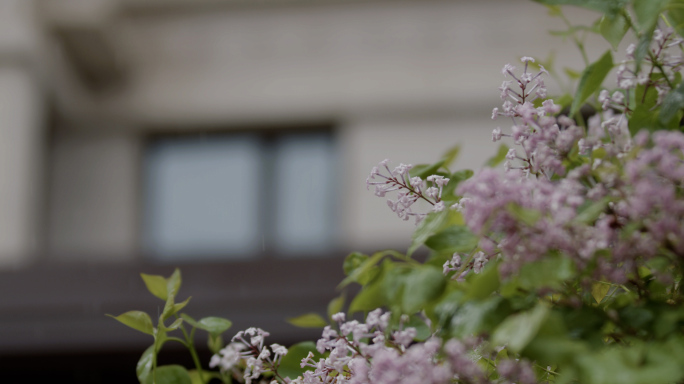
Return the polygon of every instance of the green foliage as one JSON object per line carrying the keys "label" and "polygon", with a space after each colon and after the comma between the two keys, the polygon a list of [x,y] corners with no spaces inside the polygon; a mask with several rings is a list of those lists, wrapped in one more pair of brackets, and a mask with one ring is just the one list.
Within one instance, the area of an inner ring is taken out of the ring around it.
{"label": "green foliage", "polygon": [[[677,117],[682,118],[678,114],[684,107],[684,83],[680,83],[679,87],[678,87],[672,92],[668,94],[663,102],[660,113],[658,117],[658,122],[664,125],[668,125],[670,121]],[[676,121],[678,127],[679,120],[678,118]]]}
{"label": "green foliage", "polygon": [[429,239],[451,225],[463,225],[463,220],[461,214],[453,210],[449,209],[443,211],[429,214],[426,219],[421,222],[413,235],[411,244],[407,252],[409,256]]}
{"label": "green foliage", "polygon": [[633,7],[638,27],[641,32],[651,31],[655,26],[658,18],[660,14],[665,8],[669,2],[669,0],[633,0]]}
{"label": "green foliage", "polygon": [[547,319],[550,310],[543,304],[537,304],[533,309],[512,315],[506,318],[496,329],[492,337],[492,341],[498,345],[506,345],[509,350],[515,353],[521,352],[538,333]]}
{"label": "green foliage", "polygon": [[308,313],[286,320],[291,324],[299,327],[308,328],[322,328],[329,324],[323,317],[318,314],[314,313]]}
{"label": "green foliage", "polygon": [[284,377],[295,378],[302,375],[306,369],[300,366],[302,359],[306,357],[310,352],[314,355],[313,359],[317,361],[324,356],[316,351],[315,343],[308,341],[296,344],[290,347],[287,354],[282,359],[278,371],[280,375]]}
{"label": "green foliage", "polygon": [[333,315],[342,311],[346,300],[346,294],[343,292],[341,295],[331,300],[328,305],[327,310],[327,314],[329,319],[332,320]]}
{"label": "green foliage", "polygon": [[460,225],[452,225],[427,238],[424,244],[429,248],[440,253],[452,254],[455,252],[471,252],[477,245],[479,238],[473,234],[471,232],[466,226]]}
{"label": "green foliage", "polygon": [[583,71],[570,111],[570,116],[574,116],[578,112],[580,108],[590,95],[597,91],[600,87],[603,81],[612,68],[613,66],[613,59],[610,51],[606,51],[606,53],[598,60],[590,65]]}
{"label": "green foliage", "polygon": [[500,278],[497,263],[489,263],[480,274],[471,274],[467,279],[467,283],[466,299],[471,300],[481,300],[488,297],[499,289],[500,285]]}
{"label": "green foliage", "polygon": [[[190,384],[205,383],[212,375],[204,375],[202,367],[195,349],[193,336],[197,328],[206,331],[208,335],[208,345],[214,354],[223,346],[221,335],[233,325],[229,320],[217,317],[206,317],[197,321],[188,315],[180,312],[189,302],[190,298],[178,303],[175,300],[182,282],[180,270],[176,269],[168,279],[158,275],[140,274],[149,292],[164,302],[164,307],[155,327],[150,316],[146,313],[141,311],[130,311],[118,316],[109,316],[130,327],[153,337],[153,344],[146,349],[137,363],[136,372],[140,384]],[[174,341],[182,343],[189,351],[195,364],[196,370],[191,372],[179,365],[173,365],[157,366],[157,355],[167,341]],[[168,335],[169,333],[178,330],[182,331],[183,339]],[[185,329],[184,324],[190,325],[191,329],[189,333]],[[166,321],[173,317],[173,321],[167,325]]]}
{"label": "green foliage", "polygon": [[602,36],[610,43],[615,51],[629,29],[629,22],[624,15],[619,13],[614,15],[604,15],[601,19],[599,26],[599,29]]}
{"label": "green foliage", "polygon": [[175,384],[192,384],[192,381],[188,372],[185,368],[179,365],[166,365],[158,368],[156,372],[156,383]]}
{"label": "green foliage", "polygon": [[500,144],[497,151],[495,155],[486,162],[485,165],[489,167],[494,167],[504,162],[507,154],[509,150],[508,146],[502,143],[503,144]]}
{"label": "green foliage", "polygon": [[671,0],[667,7],[667,19],[671,22],[672,26],[677,32],[680,36],[684,36],[684,0]]}
{"label": "green foliage", "polygon": [[543,4],[556,6],[559,5],[572,5],[594,10],[611,15],[615,15],[629,3],[629,0],[533,0]]}
{"label": "green foliage", "polygon": [[154,328],[150,317],[147,313],[140,311],[130,311],[116,317],[109,315],[108,316],[112,317],[122,323],[134,329],[149,335],[154,335]]}

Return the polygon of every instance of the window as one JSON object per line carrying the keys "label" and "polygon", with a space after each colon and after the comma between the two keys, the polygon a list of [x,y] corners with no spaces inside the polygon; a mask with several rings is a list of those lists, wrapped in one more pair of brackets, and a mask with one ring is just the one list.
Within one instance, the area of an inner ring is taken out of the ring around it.
{"label": "window", "polygon": [[274,254],[285,257],[320,255],[329,252],[335,243],[334,199],[335,151],[331,134],[327,132],[273,134],[215,134],[196,136],[162,137],[151,140],[145,154],[144,185],[144,249],[158,259],[173,260],[198,258],[209,259],[245,259]]}

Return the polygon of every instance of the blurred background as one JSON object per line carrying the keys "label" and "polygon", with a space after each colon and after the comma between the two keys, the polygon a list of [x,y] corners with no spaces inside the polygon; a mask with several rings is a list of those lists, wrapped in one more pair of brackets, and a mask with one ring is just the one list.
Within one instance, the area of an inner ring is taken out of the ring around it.
{"label": "blurred background", "polygon": [[[320,331],[296,329],[283,320],[309,311],[323,314],[342,276],[342,258],[353,250],[368,252],[390,247],[404,250],[409,243],[414,223],[401,221],[364,185],[368,171],[382,159],[415,164],[437,161],[450,146],[461,144],[461,154],[453,168],[478,169],[496,150],[490,133],[497,125],[508,130],[510,122],[489,120],[492,108],[499,105],[500,67],[525,55],[544,58],[554,49],[558,66],[582,69],[580,56],[570,43],[546,31],[565,27],[542,6],[525,0],[451,1],[429,0],[0,0],[0,382],[15,383],[54,381],[94,383],[135,382],[135,363],[152,339],[104,316],[138,309],[156,315],[164,305],[145,291],[139,272],[169,276],[178,265],[184,274],[180,298],[193,297],[186,311],[197,318],[214,314],[234,320],[229,336],[251,325],[271,331],[273,342],[289,343],[316,337]],[[572,18],[590,24],[597,16],[569,8]],[[182,363],[186,357],[169,346],[162,358]],[[589,46],[590,53],[606,50],[608,45]]]}

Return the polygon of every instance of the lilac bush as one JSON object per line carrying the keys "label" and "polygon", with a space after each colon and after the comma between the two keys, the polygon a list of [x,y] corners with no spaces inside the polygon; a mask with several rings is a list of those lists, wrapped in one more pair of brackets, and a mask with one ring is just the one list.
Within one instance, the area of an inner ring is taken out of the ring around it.
{"label": "lilac bush", "polygon": [[[502,105],[493,109],[491,118],[506,125],[493,128],[492,140],[501,143],[496,155],[479,172],[449,170],[453,152],[434,164],[390,166],[387,159],[372,169],[366,183],[401,220],[414,219],[417,226],[408,252],[382,251],[372,255],[353,253],[343,262],[346,276],[339,289],[355,284],[362,287],[348,304],[343,295],[330,303],[328,320],[313,313],[291,320],[295,325],[323,327],[321,339],[286,347],[265,342],[268,333],[255,327],[239,332],[226,347],[220,337],[230,326],[229,320],[214,318],[195,320],[180,311],[188,302],[174,303],[181,279],[178,272],[169,277],[142,275],[151,292],[167,303],[156,328],[147,314],[133,310],[115,318],[123,323],[154,337],[154,344],[144,353],[138,366],[140,383],[204,383],[210,380],[299,384],[472,383],[649,383],[684,383],[684,302],[681,280],[684,269],[684,84],[681,73],[684,55],[684,3],[680,0],[538,0],[563,19],[559,4],[579,5],[600,12],[599,20],[590,27],[569,25],[566,34],[574,39],[587,65],[579,78],[574,95],[549,96],[545,84],[554,68],[530,57],[521,57],[521,70],[508,63],[501,70],[504,80],[499,88]],[[585,31],[599,33],[615,48],[630,30],[637,42],[628,46],[621,61],[615,65],[611,49],[591,63],[579,35]],[[186,345],[196,361],[195,371],[176,366],[156,367],[156,353],[170,339]],[[196,358],[192,336],[196,329],[207,331],[213,356],[208,367],[219,370],[207,372]],[[410,257],[420,247],[430,252],[423,262]],[[186,338],[167,336],[178,328]]]}

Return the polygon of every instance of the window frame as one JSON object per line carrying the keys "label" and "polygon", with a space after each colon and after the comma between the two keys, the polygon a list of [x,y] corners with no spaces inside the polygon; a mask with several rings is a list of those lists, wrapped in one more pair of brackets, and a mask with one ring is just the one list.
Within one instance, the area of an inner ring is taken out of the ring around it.
{"label": "window frame", "polygon": [[[321,134],[326,135],[338,153],[339,144],[338,133],[335,123],[327,122],[321,123],[310,123],[292,124],[280,126],[259,126],[238,128],[205,126],[201,127],[193,126],[192,128],[184,127],[151,128],[142,135],[140,163],[138,170],[138,205],[136,210],[138,214],[137,221],[138,235],[136,247],[139,251],[143,259],[162,263],[175,262],[184,263],[199,262],[225,262],[270,259],[290,259],[328,257],[319,255],[331,252],[306,252],[299,257],[287,252],[281,252],[275,246],[267,244],[255,252],[244,254],[232,260],[224,259],[219,256],[204,257],[200,256],[193,261],[194,255],[179,257],[178,260],[157,255],[146,249],[145,218],[146,212],[146,192],[145,151],[158,140],[171,139],[176,138],[180,139],[196,137],[203,139],[209,136],[242,136],[246,135],[256,137],[258,144],[263,150],[261,154],[267,154],[261,162],[261,171],[263,176],[259,180],[260,184],[265,180],[272,180],[274,170],[269,166],[274,160],[270,154],[279,139],[288,135],[311,135]],[[257,226],[261,231],[274,235],[276,230],[267,212],[274,212],[275,199],[271,198],[272,189],[262,185],[259,191],[261,203],[258,208]],[[333,252],[339,246],[341,239],[335,234],[340,223],[333,223],[333,237],[329,248]],[[334,206],[330,208],[336,213],[338,207]],[[337,164],[339,159],[334,159]]]}

